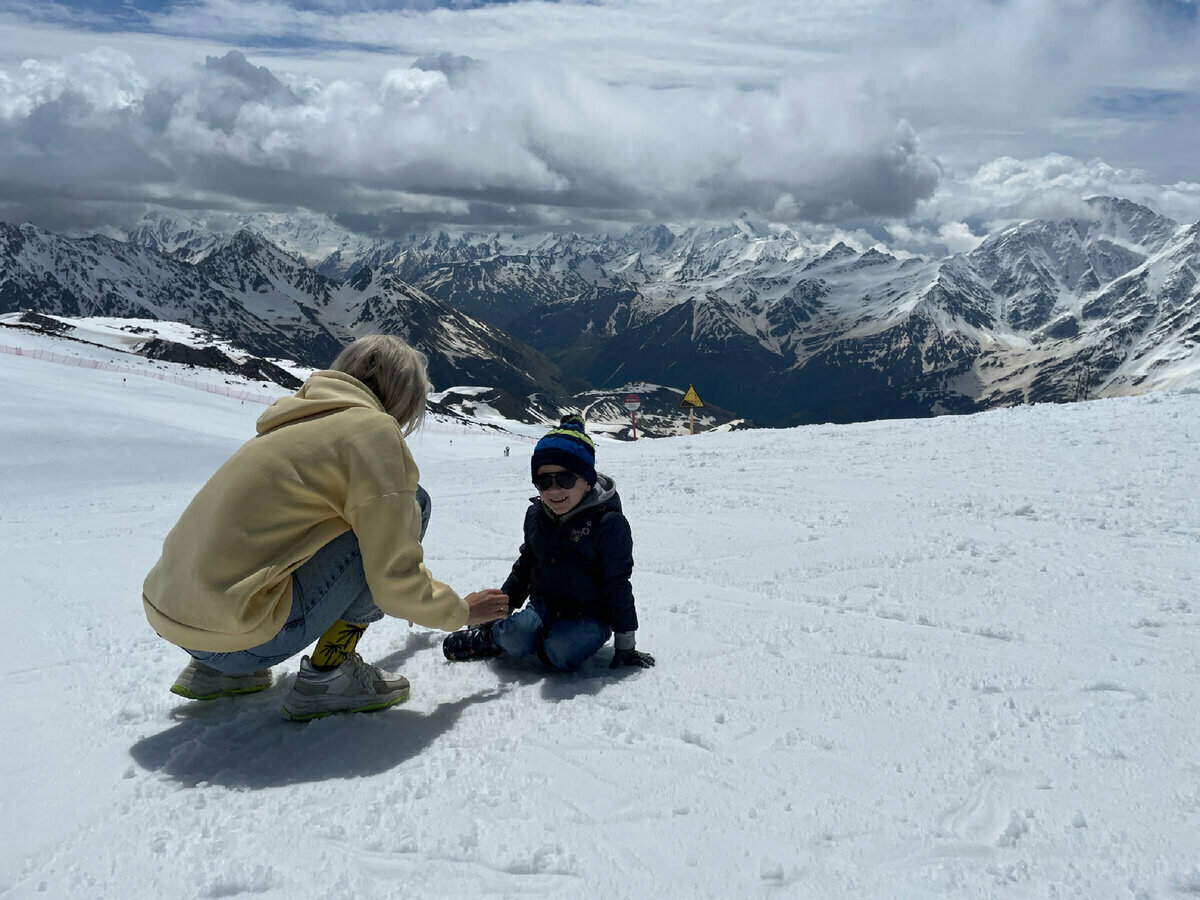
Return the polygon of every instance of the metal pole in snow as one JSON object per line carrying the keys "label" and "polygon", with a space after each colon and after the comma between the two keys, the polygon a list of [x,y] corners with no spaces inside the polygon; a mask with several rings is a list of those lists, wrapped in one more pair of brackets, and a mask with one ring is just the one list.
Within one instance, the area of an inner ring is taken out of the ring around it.
{"label": "metal pole in snow", "polygon": [[631,409],[632,433],[632,438],[635,442],[637,440],[636,419],[636,411]]}

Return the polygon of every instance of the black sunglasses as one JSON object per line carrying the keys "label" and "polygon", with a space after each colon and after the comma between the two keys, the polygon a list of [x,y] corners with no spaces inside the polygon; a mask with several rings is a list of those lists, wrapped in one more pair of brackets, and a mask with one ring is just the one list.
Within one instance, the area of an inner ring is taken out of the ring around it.
{"label": "black sunglasses", "polygon": [[533,483],[539,491],[544,491],[550,489],[551,485],[556,484],[560,489],[568,490],[574,487],[577,481],[579,476],[573,473],[567,472],[556,472],[552,473],[538,474],[533,477]]}

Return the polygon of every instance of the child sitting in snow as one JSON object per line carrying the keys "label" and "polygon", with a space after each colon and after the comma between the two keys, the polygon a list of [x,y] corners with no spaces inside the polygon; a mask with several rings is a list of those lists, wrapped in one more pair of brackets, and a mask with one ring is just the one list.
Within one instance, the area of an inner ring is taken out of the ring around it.
{"label": "child sitting in snow", "polygon": [[448,634],[442,646],[449,660],[489,658],[504,653],[521,658],[535,654],[555,669],[571,672],[596,653],[615,632],[615,651],[609,668],[624,666],[648,667],[655,665],[654,657],[635,649],[635,635],[638,623],[630,579],[633,565],[631,532],[612,479],[595,471],[595,446],[586,433],[584,419],[570,415],[536,444],[530,466],[538,497],[532,498],[524,520],[524,540],[517,560],[501,590],[509,597],[509,617]]}

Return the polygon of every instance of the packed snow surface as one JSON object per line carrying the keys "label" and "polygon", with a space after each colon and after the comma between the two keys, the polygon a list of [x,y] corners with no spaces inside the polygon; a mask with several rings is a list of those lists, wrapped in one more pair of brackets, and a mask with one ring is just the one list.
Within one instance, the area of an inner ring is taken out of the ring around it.
{"label": "packed snow surface", "polygon": [[[1200,464],[1200,395],[1181,393],[999,411],[972,417],[713,434],[627,444],[600,440],[599,468],[616,478],[634,534],[640,647],[658,657],[654,670],[609,672],[606,648],[578,675],[550,675],[535,662],[446,663],[439,634],[392,619],[371,628],[359,649],[413,681],[412,699],[389,711],[292,724],[278,714],[297,663],[278,668],[276,685],[260,695],[193,704],[166,691],[187,657],[152,633],[141,612],[140,587],[166,533],[198,487],[252,431],[261,406],[149,379],[0,354],[0,566],[5,574],[4,729],[0,897],[817,897],[1174,897],[1200,894]],[[505,436],[428,431],[410,441],[435,507],[425,553],[433,572],[463,592],[501,583],[515,557],[529,493],[527,443],[504,457]]]}

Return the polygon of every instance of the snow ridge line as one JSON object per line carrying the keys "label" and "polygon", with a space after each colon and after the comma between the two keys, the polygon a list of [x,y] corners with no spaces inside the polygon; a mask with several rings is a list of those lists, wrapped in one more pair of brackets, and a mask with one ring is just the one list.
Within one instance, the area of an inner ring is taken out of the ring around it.
{"label": "snow ridge line", "polygon": [[[0,353],[54,362],[81,368],[109,371],[151,378],[221,396],[268,405],[288,393],[272,395],[259,392],[235,390],[223,385],[217,385],[178,375],[172,375],[100,360],[62,354],[40,349],[32,349],[0,344]],[[453,426],[427,418],[422,426],[423,430],[452,434],[472,434],[487,433],[484,427],[473,428],[465,425]],[[524,435],[508,432],[505,437],[512,440],[533,443],[538,439]]]}
{"label": "snow ridge line", "polygon": [[0,352],[18,356],[27,357],[69,365],[81,368],[95,369],[147,377],[166,382],[244,401],[248,400],[266,405],[274,402],[279,397],[258,392],[234,390],[226,386],[215,385],[177,375],[170,375],[104,361],[55,353],[51,351],[16,347],[0,344]]}

